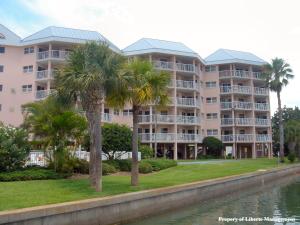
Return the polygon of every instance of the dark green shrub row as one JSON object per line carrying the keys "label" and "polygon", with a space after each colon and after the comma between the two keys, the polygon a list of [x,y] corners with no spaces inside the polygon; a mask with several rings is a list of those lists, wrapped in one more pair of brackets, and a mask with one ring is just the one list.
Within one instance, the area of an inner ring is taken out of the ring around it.
{"label": "dark green shrub row", "polygon": [[26,168],[21,170],[10,172],[4,172],[0,173],[0,181],[17,181],[34,180],[38,180],[57,179],[61,179],[70,176],[70,174],[61,174],[57,173],[53,170],[49,169],[34,167],[30,167],[32,168]]}
{"label": "dark green shrub row", "polygon": [[102,174],[104,175],[113,174],[111,173],[116,173],[117,171],[117,169],[112,165],[105,163],[103,163],[102,166]]}
{"label": "dark green shrub row", "polygon": [[139,164],[139,172],[142,173],[146,174],[147,173],[151,173],[153,170],[153,168],[150,163],[143,161],[142,160]]}
{"label": "dark green shrub row", "polygon": [[173,160],[163,159],[146,159],[148,160],[143,160],[143,162],[147,162],[148,163],[152,166],[153,170],[153,171],[157,171],[166,169],[172,167],[177,166],[177,162]]}

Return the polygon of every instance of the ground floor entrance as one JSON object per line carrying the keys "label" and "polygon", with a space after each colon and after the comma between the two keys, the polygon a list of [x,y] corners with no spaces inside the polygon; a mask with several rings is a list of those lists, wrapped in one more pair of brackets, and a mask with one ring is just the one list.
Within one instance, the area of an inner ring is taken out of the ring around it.
{"label": "ground floor entrance", "polygon": [[232,144],[226,144],[225,147],[225,151],[227,156],[230,155],[234,158],[237,159],[256,158],[265,157],[271,157],[272,148],[271,143],[234,143]]}

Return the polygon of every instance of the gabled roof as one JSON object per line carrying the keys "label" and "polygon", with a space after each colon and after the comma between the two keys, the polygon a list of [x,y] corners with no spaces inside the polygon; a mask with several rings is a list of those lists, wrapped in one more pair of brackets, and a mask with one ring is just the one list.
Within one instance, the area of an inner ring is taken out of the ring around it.
{"label": "gabled roof", "polygon": [[224,49],[220,49],[218,50],[207,57],[205,59],[207,65],[217,64],[232,63],[241,63],[257,65],[262,65],[266,64],[266,62],[252,53],[239,51]]}
{"label": "gabled roof", "polygon": [[124,54],[128,56],[133,55],[145,54],[150,53],[157,53],[172,54],[179,55],[183,56],[196,57],[200,59],[203,61],[197,53],[182,43],[163,40],[154,39],[148,38],[142,38],[122,50]]}
{"label": "gabled roof", "polygon": [[68,28],[52,26],[50,26],[27,37],[22,40],[21,39],[21,43],[26,44],[35,43],[39,43],[53,41],[59,41],[75,43],[83,43],[87,41],[100,41],[105,42],[110,45],[109,46],[115,50],[120,51],[118,48],[102,35],[99,33],[95,31],[84,30]]}
{"label": "gabled roof", "polygon": [[0,25],[0,45],[16,45],[20,42],[21,38],[13,32],[1,24]]}

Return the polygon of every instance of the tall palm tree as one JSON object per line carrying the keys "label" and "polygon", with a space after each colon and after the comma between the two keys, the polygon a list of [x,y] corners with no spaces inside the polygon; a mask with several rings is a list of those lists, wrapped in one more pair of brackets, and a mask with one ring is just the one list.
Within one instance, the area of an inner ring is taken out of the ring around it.
{"label": "tall palm tree", "polygon": [[113,106],[117,106],[121,108],[128,102],[132,104],[133,122],[132,153],[131,185],[136,186],[139,184],[138,173],[138,120],[139,112],[143,106],[146,106],[152,103],[156,100],[158,100],[156,103],[159,105],[167,104],[166,103],[168,99],[167,90],[167,86],[170,80],[170,74],[163,72],[159,72],[154,69],[152,64],[148,61],[141,60],[136,58],[132,60],[125,64],[123,69],[120,71],[119,76],[117,81],[116,79],[116,90],[112,93],[107,96],[107,102]]}
{"label": "tall palm tree", "polygon": [[288,85],[290,78],[291,80],[294,76],[295,75],[291,74],[293,72],[289,64],[282,59],[280,58],[274,58],[276,59],[272,59],[272,63],[271,64],[267,64],[264,68],[264,74],[266,81],[267,86],[269,87],[271,91],[276,92],[278,104],[279,122],[280,144],[280,153],[279,151],[281,163],[282,162],[284,161],[284,131],[282,115],[281,93],[283,88],[284,87]]}
{"label": "tall palm tree", "polygon": [[61,69],[55,78],[58,94],[64,96],[69,96],[69,100],[73,100],[78,103],[79,102],[87,118],[89,127],[88,127],[90,138],[90,184],[97,191],[102,191],[102,161],[101,157],[102,153],[101,144],[101,118],[102,106],[107,90],[111,88],[111,81],[118,71],[123,59],[120,55],[112,51],[105,43],[91,42],[79,46],[72,51],[68,59],[68,62],[63,69]]}

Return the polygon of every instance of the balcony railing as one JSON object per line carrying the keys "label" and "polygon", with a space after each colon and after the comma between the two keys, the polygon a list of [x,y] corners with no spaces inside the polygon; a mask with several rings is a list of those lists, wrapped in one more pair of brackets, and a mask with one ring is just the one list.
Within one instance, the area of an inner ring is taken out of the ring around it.
{"label": "balcony railing", "polygon": [[272,140],[272,139],[271,135],[265,134],[257,134],[256,137],[256,142],[271,142]]}
{"label": "balcony railing", "polygon": [[196,134],[191,134],[181,133],[177,133],[177,141],[188,142],[200,142],[202,141],[201,136],[202,135]]}
{"label": "balcony railing", "polygon": [[231,93],[248,94],[252,94],[252,87],[248,86],[232,85],[234,86],[221,86],[220,89],[220,93]]}
{"label": "balcony railing", "polygon": [[221,138],[223,142],[253,142],[253,135],[251,134],[238,134],[234,135],[230,134],[232,135],[222,135]]}
{"label": "balcony railing", "polygon": [[174,68],[174,64],[173,62],[161,61],[156,60],[158,61],[153,61],[153,66],[158,69],[169,70],[173,70]]}
{"label": "balcony railing", "polygon": [[53,59],[61,59],[63,60],[67,58],[70,52],[69,51],[61,50],[52,50],[50,51],[46,51],[38,52],[37,54],[37,58],[38,60]]}
{"label": "balcony railing", "polygon": [[258,126],[270,126],[271,123],[270,119],[266,119],[256,118],[255,121],[255,125]]}
{"label": "balcony railing", "polygon": [[252,102],[242,102],[237,101],[233,102],[222,102],[220,103],[221,109],[230,109],[234,108],[235,109],[247,110],[251,110],[253,105]]}
{"label": "balcony railing", "polygon": [[150,121],[150,115],[139,115],[138,118],[138,122],[141,123],[149,123]]}
{"label": "balcony railing", "polygon": [[252,75],[253,79],[264,79],[264,78],[261,72],[252,72]]}
{"label": "balcony railing", "polygon": [[139,136],[141,142],[154,142],[156,137],[156,141],[170,142],[174,142],[175,138],[175,134],[173,133],[151,133],[153,134],[147,133],[140,133]]}
{"label": "balcony railing", "polygon": [[174,123],[175,121],[175,116],[173,115],[153,115],[152,117],[152,121],[154,124],[156,119],[158,123]]}
{"label": "balcony railing", "polygon": [[173,123],[177,122],[179,124],[199,124],[200,122],[200,118],[196,116],[190,116],[176,115],[178,116],[172,115],[157,115],[157,118],[156,115],[152,115],[152,121],[150,121],[151,116],[149,115],[139,115],[138,119],[139,123],[151,123],[149,122],[155,123],[156,119],[157,121],[157,123]]}
{"label": "balcony railing", "polygon": [[266,88],[254,87],[254,93],[257,95],[268,95],[269,94],[269,90]]}
{"label": "balcony railing", "polygon": [[233,118],[222,118],[221,121],[221,125],[226,126],[234,125],[233,124]]}
{"label": "balcony railing", "polygon": [[176,98],[177,104],[177,105],[184,106],[200,106],[200,103],[198,99],[194,98],[184,98],[178,97]]}
{"label": "balcony railing", "polygon": [[199,87],[198,83],[194,82],[195,81],[181,80],[176,80],[176,86],[177,88],[188,89],[198,89]]}
{"label": "balcony railing", "polygon": [[182,124],[199,124],[200,122],[200,117],[196,116],[184,116],[178,115],[177,118],[177,123]]}
{"label": "balcony railing", "polygon": [[243,78],[250,78],[250,72],[245,70],[222,70],[224,71],[219,71],[219,77],[222,78],[232,77]]}
{"label": "balcony railing", "polygon": [[53,89],[49,90],[37,90],[35,94],[36,99],[43,99],[50,95],[50,94],[54,93],[55,90]]}
{"label": "balcony railing", "polygon": [[176,67],[177,71],[188,72],[196,72],[196,67],[192,64],[186,64],[180,63],[176,63]]}
{"label": "balcony railing", "polygon": [[111,122],[112,120],[112,115],[108,113],[103,113],[101,116],[103,122]]}
{"label": "balcony railing", "polygon": [[239,126],[240,125],[244,126],[245,125],[249,126],[254,125],[254,121],[253,118],[235,118],[235,125]]}
{"label": "balcony railing", "polygon": [[44,70],[40,71],[37,71],[36,75],[36,79],[38,80],[49,79],[47,78],[53,78],[54,74],[52,70],[50,70],[50,77],[49,76],[49,70]]}
{"label": "balcony railing", "polygon": [[264,111],[269,111],[270,107],[269,109],[269,104],[267,103],[255,103],[255,110]]}

